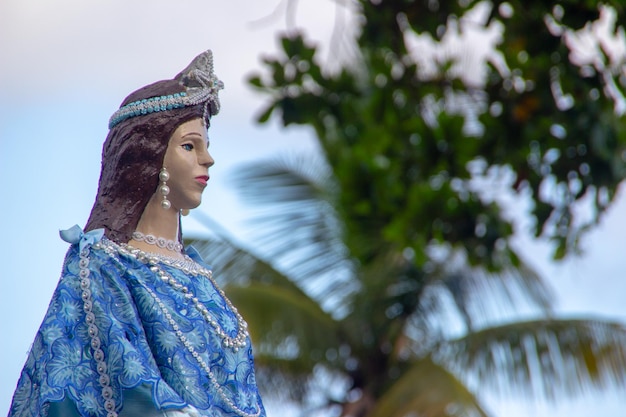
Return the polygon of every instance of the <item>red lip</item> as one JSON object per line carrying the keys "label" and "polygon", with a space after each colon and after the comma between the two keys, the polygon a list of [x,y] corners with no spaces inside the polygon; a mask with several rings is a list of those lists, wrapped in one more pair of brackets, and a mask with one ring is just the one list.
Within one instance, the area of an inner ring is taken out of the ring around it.
{"label": "red lip", "polygon": [[203,175],[204,176],[199,176],[195,177],[196,181],[202,184],[203,185],[207,185],[208,179],[209,181],[209,176]]}

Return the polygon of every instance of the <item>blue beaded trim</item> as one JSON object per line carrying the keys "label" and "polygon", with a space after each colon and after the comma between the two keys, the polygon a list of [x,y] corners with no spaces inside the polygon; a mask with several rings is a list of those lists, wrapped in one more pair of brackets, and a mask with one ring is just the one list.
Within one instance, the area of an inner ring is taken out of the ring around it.
{"label": "blue beaded trim", "polygon": [[137,116],[157,112],[181,108],[186,106],[184,99],[188,95],[184,92],[174,94],[156,97],[141,100],[130,103],[120,108],[111,118],[109,122],[109,129],[126,119]]}
{"label": "blue beaded trim", "polygon": [[184,99],[189,96],[184,92],[145,99],[130,103],[120,108],[111,118],[109,122],[109,129],[126,119],[137,116],[142,115],[185,107],[188,101]]}

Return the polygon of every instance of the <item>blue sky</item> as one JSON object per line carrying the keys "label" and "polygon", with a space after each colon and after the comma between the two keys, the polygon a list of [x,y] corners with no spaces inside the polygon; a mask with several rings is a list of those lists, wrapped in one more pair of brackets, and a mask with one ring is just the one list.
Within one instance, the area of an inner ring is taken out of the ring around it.
{"label": "blue sky", "polygon": [[[211,180],[200,209],[243,240],[246,233],[246,211],[228,185],[228,177],[239,163],[284,152],[314,152],[315,146],[309,131],[302,129],[280,130],[276,124],[259,127],[252,120],[264,102],[243,83],[246,75],[260,67],[260,55],[275,52],[275,32],[286,27],[283,19],[264,25],[249,24],[271,13],[280,0],[234,1],[100,0],[3,0],[0,4],[0,198],[2,204],[0,254],[4,267],[0,276],[0,330],[4,336],[0,363],[0,414],[6,414],[18,375],[57,281],[67,244],[58,238],[58,230],[85,223],[95,196],[100,167],[100,153],[110,115],[129,92],[152,81],[172,77],[200,51],[210,48],[214,52],[216,73],[225,82],[220,115],[215,118],[210,131],[211,150],[217,164],[211,169]],[[626,204],[622,194],[599,226],[584,239],[585,255],[559,264],[549,262],[549,247],[522,234],[516,243],[556,289],[559,313],[573,316],[592,315],[626,321],[626,310],[622,307],[626,288],[623,278],[626,261],[622,251],[626,227],[623,215]],[[615,393],[590,396],[558,406],[532,405],[525,399],[486,399],[488,408],[501,416],[560,416],[617,415],[622,406]],[[296,22],[307,28],[312,37],[327,45],[336,12],[332,1],[309,0],[300,2]],[[191,214],[182,227],[191,234],[201,231]],[[277,405],[270,408],[275,416],[287,414]]]}

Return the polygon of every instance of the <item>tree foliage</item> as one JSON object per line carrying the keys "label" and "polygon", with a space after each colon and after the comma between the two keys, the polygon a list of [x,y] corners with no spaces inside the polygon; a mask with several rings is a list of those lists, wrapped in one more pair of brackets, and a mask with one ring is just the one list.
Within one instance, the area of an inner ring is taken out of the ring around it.
{"label": "tree foliage", "polygon": [[[381,416],[404,416],[413,413],[433,417],[456,416],[491,416],[476,393],[477,386],[518,393],[527,397],[567,398],[589,390],[625,384],[626,368],[626,327],[619,323],[587,318],[559,318],[552,315],[550,293],[545,282],[524,263],[494,272],[467,265],[465,257],[447,252],[443,258],[434,253],[428,264],[417,266],[405,256],[382,242],[368,262],[358,261],[347,246],[339,210],[334,210],[339,190],[324,164],[316,169],[310,160],[263,161],[239,168],[238,185],[255,206],[267,208],[257,220],[265,236],[254,241],[255,251],[249,251],[224,235],[191,243],[216,266],[214,273],[226,287],[226,292],[250,325],[260,386],[269,397],[294,400],[306,406],[302,415]],[[537,319],[530,321],[517,321],[517,307],[532,307]],[[327,413],[313,414],[312,405]],[[499,299],[502,306],[493,310]]]}
{"label": "tree foliage", "polygon": [[[626,11],[617,0],[600,7],[597,1],[511,1],[507,2],[414,0],[356,1],[360,24],[352,59],[332,70],[319,62],[316,46],[300,32],[283,33],[281,52],[264,60],[266,73],[251,76],[250,83],[270,100],[258,119],[262,123],[277,115],[285,126],[295,124],[313,127],[323,156],[255,163],[238,170],[237,183],[244,196],[263,212],[256,220],[263,235],[254,241],[258,254],[224,237],[195,242],[228,286],[227,292],[250,323],[262,385],[270,392],[306,403],[314,391],[324,407],[338,406],[342,416],[488,416],[475,389],[484,386],[554,399],[626,382],[626,329],[621,323],[577,317],[554,317],[548,284],[517,254],[510,242],[516,226],[501,195],[489,189],[503,177],[511,177],[505,192],[530,201],[535,235],[554,240],[556,258],[574,251],[581,236],[610,205],[624,176],[626,149],[624,85],[626,81],[626,36],[618,23]],[[592,209],[588,219],[577,216],[582,204]],[[535,314],[520,321],[518,306]]]}
{"label": "tree foliage", "polygon": [[[615,113],[616,101],[606,95],[607,72],[587,64],[580,66],[567,59],[572,52],[565,40],[601,16],[597,1],[552,3],[540,1],[487,2],[459,1],[358,1],[362,23],[357,41],[358,60],[330,74],[316,59],[316,47],[299,32],[283,34],[281,55],[264,59],[268,76],[253,76],[249,82],[271,98],[259,121],[264,122],[277,110],[284,125],[301,124],[313,127],[341,190],[341,205],[348,235],[359,241],[374,236],[397,246],[413,248],[418,264],[426,260],[424,249],[432,242],[463,246],[472,262],[498,267],[507,262],[517,262],[507,243],[514,230],[511,219],[505,217],[498,201],[484,198],[482,190],[472,186],[472,177],[514,172],[509,191],[531,197],[534,234],[555,240],[555,256],[561,258],[577,246],[580,235],[594,223],[613,200],[617,187],[625,174],[626,138],[624,116]],[[589,220],[575,221],[576,203],[591,205],[593,214]],[[620,63],[605,59],[613,74],[624,80],[625,53]],[[487,33],[496,31],[501,45],[485,44]],[[619,32],[614,23],[606,32],[619,42]],[[625,6],[614,0],[611,4],[621,17]],[[593,50],[600,60],[608,56],[608,50]],[[466,76],[471,72],[485,72],[481,80]],[[457,36],[462,42],[444,42]],[[417,34],[426,40],[415,44]],[[366,252],[359,255],[364,259],[371,255]]]}

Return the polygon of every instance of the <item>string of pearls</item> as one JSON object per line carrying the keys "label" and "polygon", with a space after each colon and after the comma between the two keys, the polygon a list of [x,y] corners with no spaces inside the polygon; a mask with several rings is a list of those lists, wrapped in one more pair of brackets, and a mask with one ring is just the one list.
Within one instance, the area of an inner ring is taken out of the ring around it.
{"label": "string of pearls", "polygon": [[[100,243],[106,245],[115,245],[114,250],[120,254],[132,257],[149,266],[150,270],[164,282],[176,291],[181,292],[185,298],[191,302],[196,310],[200,312],[205,321],[211,325],[222,340],[223,345],[228,348],[232,348],[235,352],[246,346],[249,335],[246,322],[231,301],[227,298],[225,293],[217,284],[212,276],[212,271],[201,266],[186,255],[184,259],[171,258],[160,254],[146,252],[126,244],[118,245],[108,240]],[[215,290],[219,293],[235,316],[238,326],[236,335],[232,337],[224,330],[210,312],[188,288],[179,282],[172,276],[162,269],[158,264],[163,264],[180,269],[186,274],[190,274],[195,276],[200,275],[208,279],[211,283]]]}
{"label": "string of pearls", "polygon": [[169,173],[164,166],[160,171],[159,176],[160,184],[158,188],[159,192],[163,198],[160,204],[163,209],[168,210],[171,206],[171,202],[167,198],[170,192],[170,187],[166,185],[170,177]]}
{"label": "string of pearls", "polygon": [[180,341],[190,354],[191,354],[208,376],[211,384],[213,386],[220,397],[228,406],[232,410],[242,417],[258,417],[261,412],[261,408],[257,402],[254,413],[249,413],[241,409],[227,396],[210,367],[187,339],[171,315],[166,306],[152,289],[144,287],[157,303],[163,314],[168,321]]}
{"label": "string of pearls", "polygon": [[135,255],[137,259],[145,264],[149,265],[150,270],[164,282],[168,284],[175,290],[184,294],[184,297],[192,303],[195,309],[199,311],[203,317],[214,329],[225,347],[231,348],[236,352],[241,348],[246,346],[248,337],[247,324],[241,315],[219,287],[212,277],[212,271],[202,268],[197,269],[197,274],[201,275],[209,279],[213,286],[220,294],[237,319],[238,327],[237,333],[235,337],[230,337],[223,329],[210,312],[188,288],[180,283],[172,276],[159,267],[159,262],[164,256],[154,256],[138,249],[132,248],[130,253]]}
{"label": "string of pearls", "polygon": [[[120,254],[134,258],[149,266],[150,270],[163,282],[168,284],[175,290],[183,294],[184,298],[190,301],[201,314],[205,321],[213,327],[225,347],[229,348],[236,352],[247,345],[248,334],[246,322],[212,277],[212,271],[201,266],[186,255],[184,260],[167,257],[163,255],[146,252],[126,244],[120,245],[108,240],[104,240],[94,245],[98,248],[102,248],[110,255],[116,252]],[[230,337],[222,328],[209,311],[187,287],[183,285],[159,266],[160,263],[181,269],[185,274],[200,275],[208,279],[223,298],[228,306],[234,314],[238,323],[238,330],[235,337]],[[163,315],[184,347],[192,356],[206,373],[212,385],[225,404],[241,417],[258,417],[261,413],[261,407],[258,400],[253,413],[249,413],[241,409],[229,398],[210,367],[187,339],[165,304],[151,288],[144,286],[146,290],[156,302]]]}
{"label": "string of pearls", "polygon": [[99,336],[99,330],[96,323],[95,315],[92,310],[93,306],[92,295],[90,288],[91,285],[89,265],[89,249],[85,248],[79,254],[79,273],[81,293],[81,298],[83,302],[83,309],[85,313],[85,321],[88,333],[91,339],[90,344],[92,355],[96,363],[96,369],[99,375],[99,383],[101,387],[101,394],[104,400],[104,407],[107,412],[107,417],[118,417],[115,400],[113,398],[113,390],[110,386],[110,380],[104,352],[101,348],[101,340]]}

